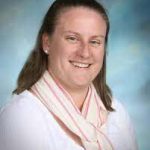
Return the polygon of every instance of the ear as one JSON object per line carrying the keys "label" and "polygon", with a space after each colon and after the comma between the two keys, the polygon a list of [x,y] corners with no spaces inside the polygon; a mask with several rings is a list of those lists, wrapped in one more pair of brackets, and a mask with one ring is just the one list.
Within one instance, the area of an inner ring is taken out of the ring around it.
{"label": "ear", "polygon": [[49,36],[47,33],[44,33],[42,36],[42,43],[43,51],[47,54],[49,54],[50,45]]}

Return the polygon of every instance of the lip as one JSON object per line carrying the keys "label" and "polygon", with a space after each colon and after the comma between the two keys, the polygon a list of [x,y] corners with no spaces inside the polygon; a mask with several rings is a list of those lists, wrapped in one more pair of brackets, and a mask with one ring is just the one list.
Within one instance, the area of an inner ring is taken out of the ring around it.
{"label": "lip", "polygon": [[91,63],[84,62],[78,61],[69,61],[73,66],[78,68],[85,69],[89,68],[91,65]]}

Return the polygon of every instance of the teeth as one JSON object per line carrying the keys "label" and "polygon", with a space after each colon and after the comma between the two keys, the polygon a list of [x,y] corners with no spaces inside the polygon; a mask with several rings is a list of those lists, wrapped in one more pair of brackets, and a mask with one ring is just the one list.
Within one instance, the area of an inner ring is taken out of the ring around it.
{"label": "teeth", "polygon": [[77,67],[84,68],[90,67],[89,66],[89,64],[78,63],[76,62],[72,62],[73,65]]}

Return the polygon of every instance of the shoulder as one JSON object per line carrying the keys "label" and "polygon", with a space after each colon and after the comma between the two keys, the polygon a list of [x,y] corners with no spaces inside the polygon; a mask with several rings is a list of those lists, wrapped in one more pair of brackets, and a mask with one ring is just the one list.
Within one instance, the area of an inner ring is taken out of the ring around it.
{"label": "shoulder", "polygon": [[0,149],[8,149],[6,150],[12,149],[9,147],[13,147],[12,150],[15,149],[21,149],[25,150],[23,148],[27,149],[31,149],[32,148],[26,148],[32,145],[34,149],[35,147],[37,150],[37,146],[41,147],[42,146],[41,142],[45,143],[47,139],[46,140],[47,130],[42,115],[43,115],[40,106],[32,94],[26,91],[18,95],[14,95],[11,100],[6,106],[1,109],[0,114]]}
{"label": "shoulder", "polygon": [[[112,127],[113,126],[117,128],[118,131],[118,129],[122,130],[129,129],[131,126],[132,128],[132,123],[129,115],[127,111],[121,102],[116,99],[113,99],[112,104],[112,106],[115,110],[114,111],[109,113],[108,117],[108,121],[107,123],[109,127]],[[115,130],[110,131],[112,132]]]}
{"label": "shoulder", "polygon": [[122,147],[124,147],[125,150],[137,150],[137,146],[135,133],[133,124],[129,114],[127,110],[121,102],[116,99],[113,99],[112,106],[115,110],[114,112],[110,112],[109,117],[108,115],[107,130],[108,134],[112,140],[116,147],[116,149],[118,149]]}
{"label": "shoulder", "polygon": [[[37,119],[41,117],[37,115],[41,114],[40,113],[39,109],[36,100],[32,94],[30,92],[26,91],[24,91],[24,92],[18,95],[13,95],[12,98],[8,104],[1,109],[0,114],[0,119],[7,121],[11,121],[13,124],[13,122],[24,121],[22,120],[27,121],[27,120],[32,118],[33,120],[33,116],[36,120]],[[9,118],[13,118],[13,120],[11,119]],[[37,118],[35,117],[38,116]]]}
{"label": "shoulder", "polygon": [[125,122],[130,118],[129,115],[128,111],[127,110],[123,104],[118,100],[117,99],[113,99],[112,103],[112,107],[116,110],[115,111],[110,113],[110,118],[115,119],[117,121],[121,121]]}

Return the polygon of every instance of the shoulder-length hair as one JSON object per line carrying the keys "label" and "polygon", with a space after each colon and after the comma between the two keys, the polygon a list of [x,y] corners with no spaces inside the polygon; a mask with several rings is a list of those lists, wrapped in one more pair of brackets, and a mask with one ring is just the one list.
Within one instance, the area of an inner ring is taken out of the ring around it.
{"label": "shoulder-length hair", "polygon": [[95,0],[56,0],[50,7],[48,11],[45,16],[38,34],[35,46],[28,58],[21,71],[19,75],[17,83],[17,88],[12,92],[18,94],[25,90],[29,90],[34,83],[38,81],[41,77],[43,75],[44,71],[48,69],[48,57],[44,52],[42,46],[42,36],[45,32],[46,33],[50,36],[52,35],[55,29],[58,19],[59,21],[59,16],[64,10],[75,7],[85,7],[93,10],[100,14],[104,19],[106,23],[107,27],[107,30],[105,40],[105,52],[104,56],[103,63],[101,70],[93,82],[96,89],[98,93],[101,98],[104,105],[108,111],[113,111],[112,104],[112,96],[111,91],[106,82],[106,50],[108,39],[109,28],[110,28],[108,16],[104,7],[99,3]]}

